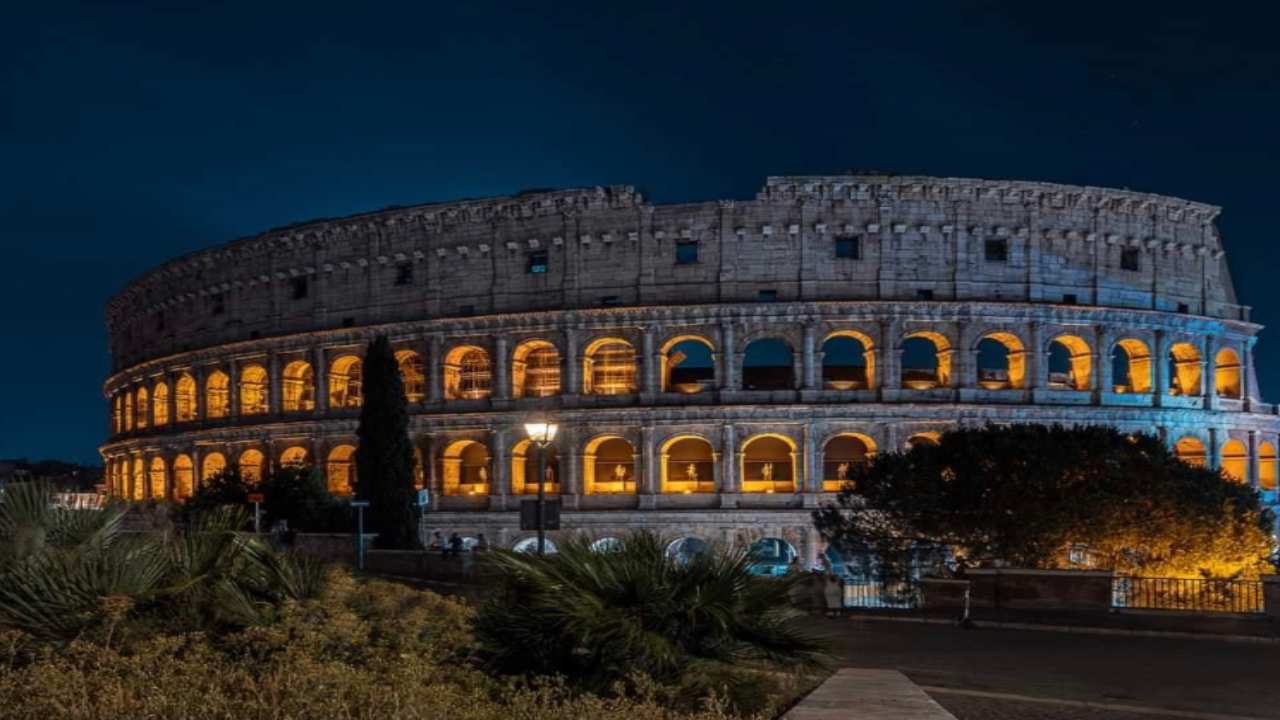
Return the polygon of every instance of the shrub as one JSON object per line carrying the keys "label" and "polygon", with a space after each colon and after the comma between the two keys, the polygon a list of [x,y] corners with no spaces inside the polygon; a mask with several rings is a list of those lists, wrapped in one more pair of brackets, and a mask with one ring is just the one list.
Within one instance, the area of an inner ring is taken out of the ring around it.
{"label": "shrub", "polygon": [[261,491],[264,497],[263,509],[267,517],[268,525],[278,520],[285,520],[292,530],[304,532],[352,532],[353,528],[348,505],[330,494],[319,472],[310,467],[283,467],[275,470],[262,482]]}

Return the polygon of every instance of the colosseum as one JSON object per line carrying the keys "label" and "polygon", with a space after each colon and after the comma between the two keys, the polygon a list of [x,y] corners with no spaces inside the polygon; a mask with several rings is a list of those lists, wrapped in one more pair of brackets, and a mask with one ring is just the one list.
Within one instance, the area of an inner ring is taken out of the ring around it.
{"label": "colosseum", "polygon": [[810,509],[831,498],[851,465],[877,452],[931,440],[955,425],[1018,422],[1100,424],[1157,434],[1188,461],[1210,465],[1276,499],[1279,417],[1260,397],[1251,353],[1259,329],[1233,290],[1213,206],[1138,192],[1043,183],[851,174],[770,178],[755,199],[654,205],[628,186],[526,192],[514,196],[404,207],[289,226],[170,261],[132,282],[106,305],[113,371],[105,383],[111,437],[101,448],[112,493],[134,499],[187,497],[203,479],[232,464],[252,478],[289,463],[318,466],[335,494],[350,491],[363,349],[374,336],[387,335],[396,347],[409,404],[418,480],[430,493],[423,531],[455,531],[509,547],[528,541],[517,512],[522,499],[536,492],[538,471],[521,422],[547,414],[561,426],[543,479],[563,506],[562,532],[584,530],[603,539],[643,526],[689,543],[781,540],[787,554],[813,561],[823,548],[810,523]]}

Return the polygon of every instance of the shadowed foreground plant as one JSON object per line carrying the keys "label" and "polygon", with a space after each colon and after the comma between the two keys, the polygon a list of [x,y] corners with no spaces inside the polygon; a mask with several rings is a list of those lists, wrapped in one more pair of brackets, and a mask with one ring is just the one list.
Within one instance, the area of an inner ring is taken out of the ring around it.
{"label": "shadowed foreground plant", "polygon": [[587,688],[602,689],[639,671],[662,683],[679,683],[689,670],[711,663],[737,664],[766,661],[813,666],[822,662],[824,643],[798,626],[799,612],[791,607],[787,595],[800,577],[764,578],[750,574],[751,557],[744,551],[709,551],[682,563],[668,558],[665,541],[650,533],[636,533],[606,552],[593,551],[587,537],[563,542],[558,553],[546,556],[500,551],[492,555],[501,572],[502,592],[480,610],[476,630],[489,664],[500,672],[562,675]]}

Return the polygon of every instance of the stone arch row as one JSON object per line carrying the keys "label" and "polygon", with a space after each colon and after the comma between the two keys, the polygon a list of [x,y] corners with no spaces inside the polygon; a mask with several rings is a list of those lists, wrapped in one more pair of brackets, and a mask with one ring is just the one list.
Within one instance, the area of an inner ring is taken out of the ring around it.
{"label": "stone arch row", "polygon": [[[830,327],[819,344],[815,326],[805,326],[798,341],[794,330],[757,329],[736,342],[726,329],[718,339],[707,333],[679,332],[659,341],[647,332],[638,341],[634,332],[597,335],[578,350],[574,341],[566,351],[550,337],[524,337],[512,347],[504,336],[491,343],[460,342],[443,349],[432,342],[425,352],[403,345],[395,351],[408,402],[543,398],[570,392],[588,395],[629,395],[642,391],[694,394],[715,388],[734,390],[868,390],[884,387],[912,390],[963,387],[992,391],[1044,387],[1048,389],[1244,399],[1247,380],[1245,348],[1185,336],[1168,340],[1124,335],[1108,342],[1107,362],[1100,362],[1094,333],[1063,330],[1031,343],[1020,328],[991,326],[980,329],[961,354],[955,331],[924,328],[901,331],[891,353],[878,347],[870,334],[854,327]],[[286,352],[217,366],[183,369],[115,390],[111,397],[111,429],[114,434],[205,419],[355,408],[362,404],[362,358],[356,350]],[[726,345],[741,349],[729,362],[717,349]],[[1164,363],[1159,363],[1152,344],[1164,350]],[[315,367],[327,370],[319,383]]]}

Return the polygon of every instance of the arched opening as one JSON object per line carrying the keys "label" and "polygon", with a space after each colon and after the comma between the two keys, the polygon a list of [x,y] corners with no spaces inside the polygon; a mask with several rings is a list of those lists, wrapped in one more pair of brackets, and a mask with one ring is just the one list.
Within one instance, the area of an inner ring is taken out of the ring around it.
{"label": "arched opening", "polygon": [[293,446],[287,448],[281,453],[280,460],[281,467],[292,468],[304,467],[307,463],[307,449],[300,446]]}
{"label": "arched opening", "polygon": [[790,345],[784,340],[777,338],[764,338],[752,342],[746,347],[743,356],[742,385],[744,389],[761,391],[788,390],[795,388],[794,354]]}
{"label": "arched opening", "polygon": [[1026,363],[1026,351],[1021,341],[1015,334],[1004,332],[995,332],[987,335],[980,340],[977,346],[977,381],[980,387],[990,390],[1007,389],[1019,389],[1025,387]]}
{"label": "arched opening", "polygon": [[1204,467],[1206,464],[1206,452],[1204,444],[1197,438],[1193,436],[1185,436],[1177,441],[1174,448],[1175,456],[1179,459],[1188,464],[1197,467]]}
{"label": "arched opening", "polygon": [[133,459],[133,476],[132,499],[136,501],[141,501],[146,499],[147,488],[146,487],[146,470],[144,467],[144,461],[140,456]]}
{"label": "arched opening", "polygon": [[410,403],[420,403],[426,398],[426,378],[425,365],[420,354],[410,349],[403,349],[396,352],[395,355],[406,399]]}
{"label": "arched opening", "polygon": [[[527,537],[516,542],[513,546],[513,551],[518,553],[527,554],[532,554],[537,552],[538,548],[538,539],[535,537]],[[543,548],[545,554],[555,554],[558,548],[550,538],[544,538]]]}
{"label": "arched opening", "polygon": [[240,404],[240,414],[245,415],[259,415],[268,413],[268,373],[260,364],[248,364],[241,369],[239,382]]}
{"label": "arched opening", "polygon": [[1248,482],[1248,454],[1244,443],[1236,439],[1229,439],[1222,445],[1221,466],[1221,471],[1228,479],[1241,483]]}
{"label": "arched opening", "polygon": [[166,496],[166,463],[161,457],[154,457],[151,461],[149,479],[149,492],[148,497],[155,499],[164,499]]}
{"label": "arched opening", "polygon": [[622,546],[622,542],[619,538],[611,537],[605,537],[595,540],[590,547],[591,552],[600,553],[614,552],[620,550]]}
{"label": "arched opening", "polygon": [[584,393],[596,395],[618,395],[637,392],[637,364],[635,348],[628,342],[617,338],[602,338],[591,343],[584,354]]}
{"label": "arched opening", "polygon": [[181,501],[191,497],[194,493],[194,467],[191,457],[185,454],[180,454],[175,457],[173,465],[173,473],[174,495],[175,499]]}
{"label": "arched opening", "polygon": [[700,336],[686,335],[670,339],[661,350],[661,387],[663,391],[687,394],[695,394],[714,387],[715,377],[713,346],[710,341]]}
{"label": "arched opening", "polygon": [[518,398],[536,398],[553,396],[560,393],[560,357],[556,348],[551,342],[544,340],[528,340],[517,346],[513,354],[512,375],[514,396]]}
{"label": "arched opening", "polygon": [[426,487],[422,449],[416,446],[413,448],[413,473],[415,489],[422,489]]}
{"label": "arched opening", "polygon": [[224,371],[216,370],[209,374],[206,380],[205,396],[206,404],[205,412],[207,417],[213,419],[225,418],[229,415],[230,407],[230,382],[229,377]]}
{"label": "arched opening", "polygon": [[152,410],[155,426],[163,426],[169,424],[169,385],[162,381],[157,383],[153,386],[152,393]]}
{"label": "arched opening", "polygon": [[[538,490],[538,459],[536,446],[526,438],[515,445],[511,455],[511,481],[513,494],[536,494]],[[558,451],[554,445],[549,445],[544,450],[545,456],[544,493],[549,494],[560,494],[560,474],[558,460]]]}
{"label": "arched opening", "polygon": [[931,331],[919,331],[910,334],[903,340],[901,353],[902,367],[902,388],[920,390],[951,386],[952,356],[950,343],[943,334]]}
{"label": "arched opening", "polygon": [[798,555],[794,547],[784,540],[779,538],[767,537],[755,541],[748,549],[748,555],[751,561],[749,572],[754,575],[765,576],[780,576],[785,575]]}
{"label": "arched opening", "polygon": [[360,358],[354,355],[344,355],[334,359],[330,365],[328,381],[329,393],[329,406],[336,409],[341,408],[359,408],[362,403],[362,362]]}
{"label": "arched opening", "polygon": [[492,368],[488,354],[484,349],[474,346],[460,346],[452,349],[446,356],[443,364],[445,397],[450,400],[465,399],[482,399],[490,396],[492,383]]}
{"label": "arched opening", "polygon": [[1215,354],[1215,388],[1218,396],[1233,399],[1240,399],[1242,391],[1241,375],[1242,367],[1239,356],[1232,348],[1222,348]]}
{"label": "arched opening", "polygon": [[1091,386],[1092,358],[1091,348],[1085,340],[1077,336],[1063,335],[1055,338],[1050,342],[1048,361],[1048,384],[1051,389],[1089,390]]}
{"label": "arched opening", "polygon": [[135,409],[133,393],[131,391],[125,393],[123,401],[123,419],[125,431],[130,431],[134,429],[134,415]]}
{"label": "arched opening", "polygon": [[635,494],[637,487],[635,452],[633,446],[625,439],[615,436],[596,437],[588,442],[584,449],[583,464],[585,475],[585,493],[589,495],[600,494]]}
{"label": "arched opening", "polygon": [[282,381],[282,399],[284,412],[305,412],[315,410],[315,392],[314,373],[311,363],[299,360],[288,363],[283,370]]}
{"label": "arched opening", "polygon": [[239,473],[245,483],[252,486],[257,485],[261,482],[264,474],[265,457],[262,452],[256,449],[248,449],[241,453],[238,462]]}
{"label": "arched opening", "polygon": [[139,387],[136,392],[135,401],[136,408],[135,425],[138,429],[144,429],[148,427],[149,423],[149,393],[145,387]]}
{"label": "arched opening", "polygon": [[741,484],[743,493],[774,493],[795,491],[795,474],[796,446],[790,439],[779,435],[760,435],[751,438],[743,445],[742,456]]}
{"label": "arched opening", "polygon": [[869,436],[853,433],[845,433],[832,438],[826,443],[823,453],[823,490],[829,492],[837,492],[847,483],[854,468],[866,462],[875,452],[875,443]]}
{"label": "arched opening", "polygon": [[872,342],[868,336],[851,331],[842,331],[829,336],[822,346],[822,379],[824,388],[839,390],[869,389],[874,372],[875,357]]}
{"label": "arched opening", "polygon": [[182,373],[175,384],[175,409],[177,422],[187,422],[196,420],[197,402],[197,389],[196,382],[190,374]]}
{"label": "arched opening", "polygon": [[353,494],[356,477],[355,454],[356,447],[344,444],[333,447],[329,452],[326,463],[326,485],[329,492],[334,495],[341,496],[349,496]]}
{"label": "arched opening", "polygon": [[666,552],[668,558],[679,564],[685,564],[710,551],[710,545],[702,539],[695,537],[681,537],[671,542],[668,546]]}
{"label": "arched opening", "polygon": [[1201,360],[1199,351],[1193,344],[1183,342],[1174,344],[1170,348],[1168,357],[1170,382],[1169,394],[1180,396],[1197,396],[1201,394]]}
{"label": "arched opening", "polygon": [[1269,442],[1262,442],[1258,448],[1258,462],[1259,488],[1271,492],[1277,488],[1277,453],[1275,445]]}
{"label": "arched opening", "polygon": [[112,428],[115,433],[123,432],[124,428],[123,413],[123,398],[121,394],[117,393],[112,396]]}
{"label": "arched opening", "polygon": [[908,437],[906,444],[907,449],[909,450],[919,445],[939,445],[940,441],[941,433],[937,431],[926,431],[917,433]]}
{"label": "arched opening", "polygon": [[225,471],[227,466],[227,462],[225,457],[222,453],[216,452],[211,452],[204,455],[201,464],[201,472],[200,476],[202,482],[206,481],[216,475]]}
{"label": "arched opening", "polygon": [[1152,393],[1152,360],[1150,350],[1144,342],[1131,338],[1118,340],[1113,348],[1112,355],[1113,391],[1118,394],[1127,393]]}
{"label": "arched opening", "polygon": [[716,492],[715,466],[715,455],[711,444],[703,438],[694,436],[681,436],[669,440],[662,446],[661,457],[663,471],[661,492],[687,494]]}
{"label": "arched opening", "polygon": [[454,441],[446,447],[442,454],[442,491],[445,496],[479,496],[488,494],[491,481],[491,461],[488,449],[485,445],[477,441],[464,439]]}

